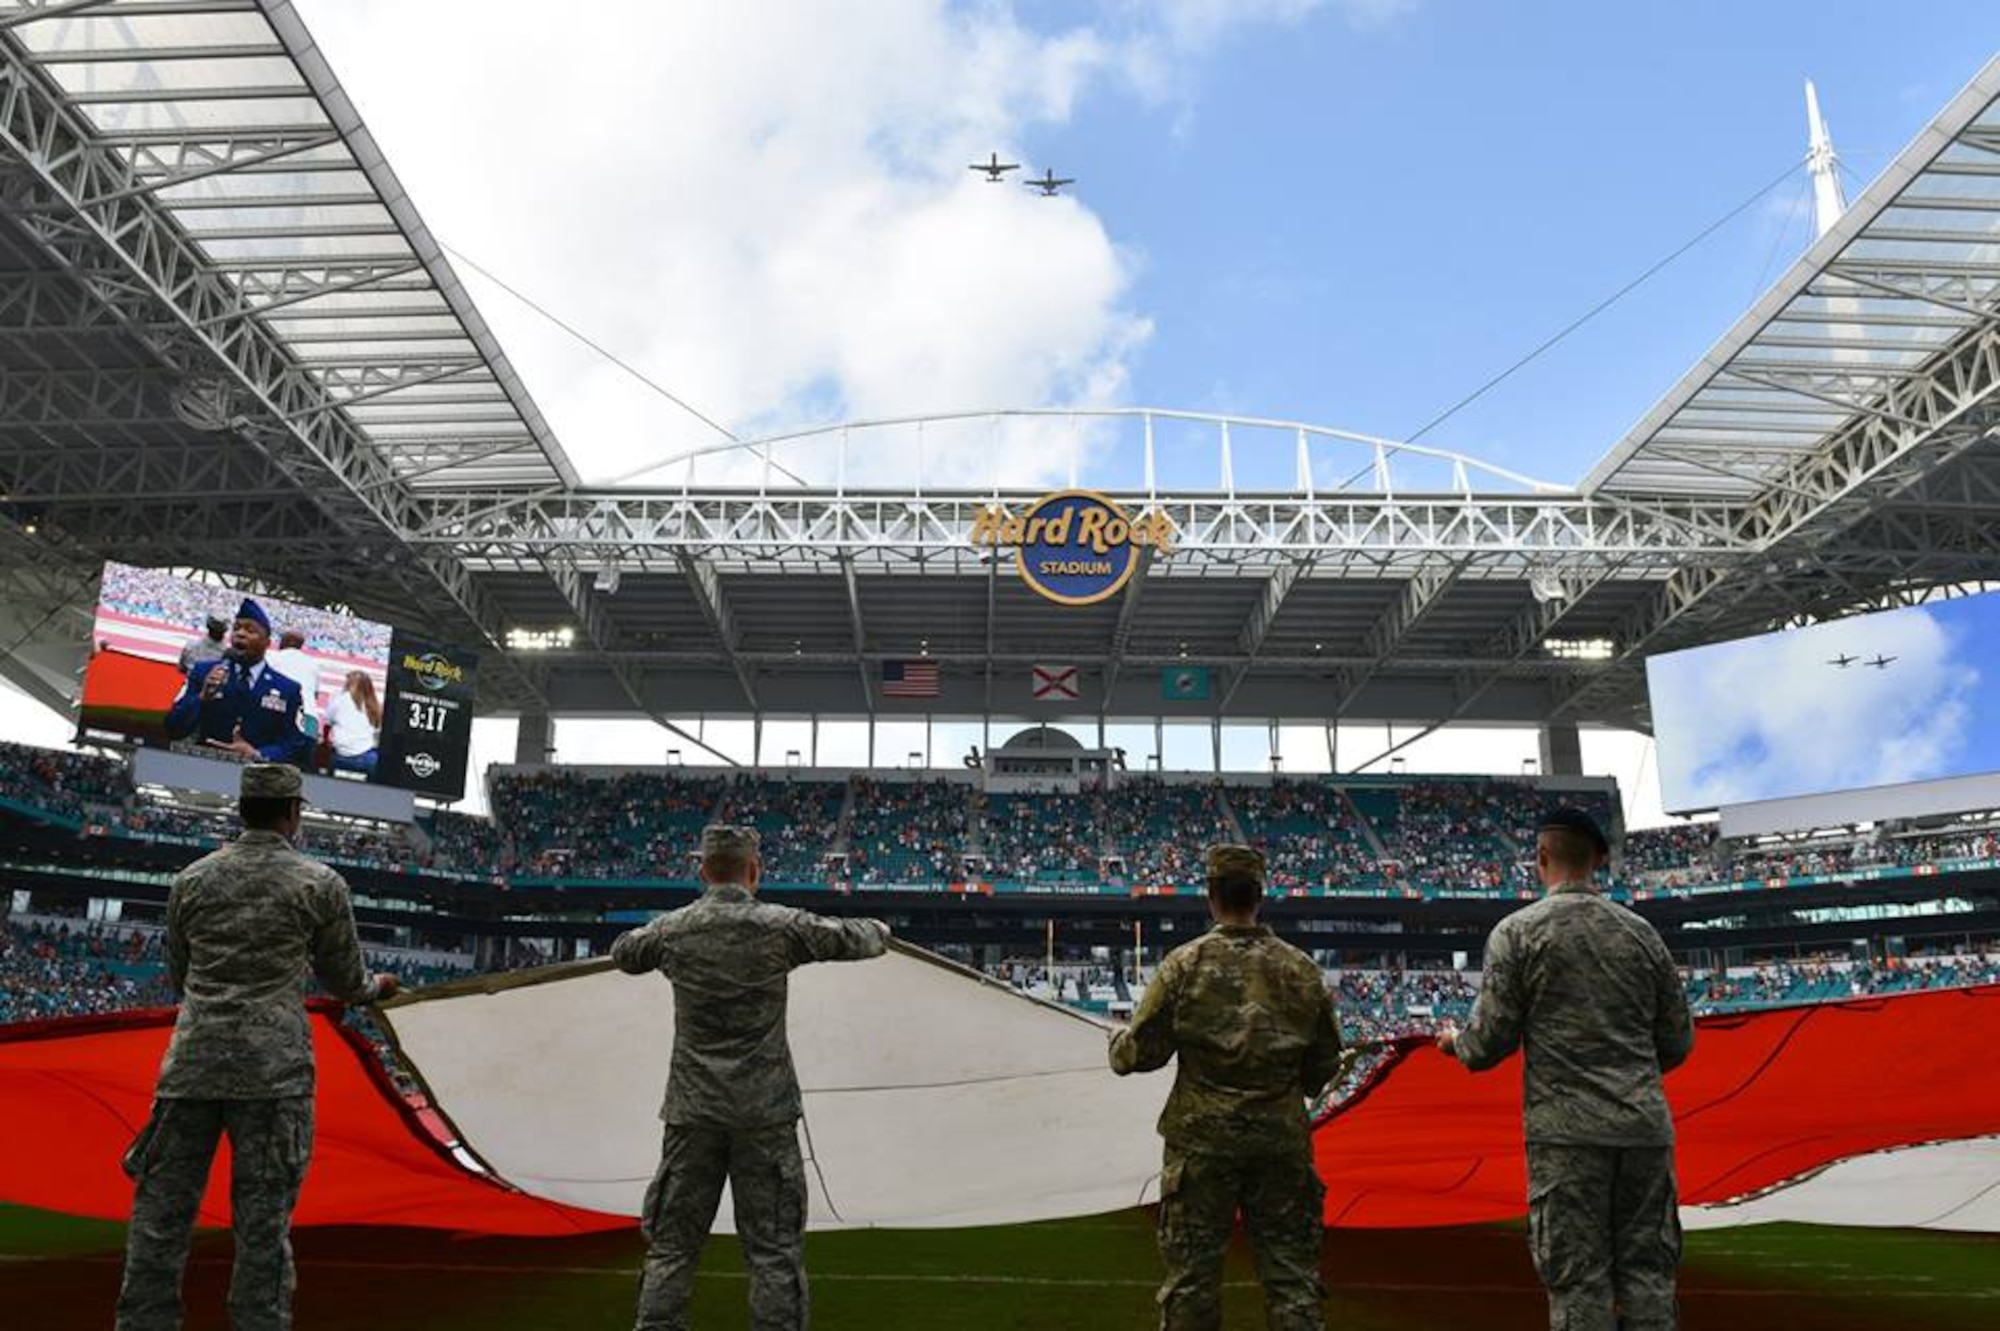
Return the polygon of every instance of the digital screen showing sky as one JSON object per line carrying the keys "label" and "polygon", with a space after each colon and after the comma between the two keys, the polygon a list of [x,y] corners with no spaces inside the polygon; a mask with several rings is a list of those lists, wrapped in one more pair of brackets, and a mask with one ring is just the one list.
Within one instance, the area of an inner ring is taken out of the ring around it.
{"label": "digital screen showing sky", "polygon": [[1656,656],[1647,663],[1664,806],[1677,813],[1749,802],[1964,776],[2000,770],[2000,593],[1988,593]]}

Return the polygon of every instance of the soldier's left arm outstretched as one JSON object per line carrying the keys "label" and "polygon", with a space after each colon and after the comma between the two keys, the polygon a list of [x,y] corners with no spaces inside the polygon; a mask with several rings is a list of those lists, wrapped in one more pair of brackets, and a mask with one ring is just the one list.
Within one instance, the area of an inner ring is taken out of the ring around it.
{"label": "soldier's left arm outstretched", "polygon": [[1333,991],[1325,986],[1314,966],[1310,982],[1320,990],[1313,1032],[1303,1057],[1301,1083],[1308,1099],[1317,1097],[1340,1072],[1343,1064],[1343,1045]]}
{"label": "soldier's left arm outstretched", "polygon": [[1165,1065],[1174,1053],[1173,1020],[1182,963],[1177,960],[1178,954],[1170,954],[1156,972],[1135,1010],[1128,1026],[1113,1035],[1109,1049],[1110,1067],[1118,1075],[1155,1070]]}
{"label": "soldier's left arm outstretched", "polygon": [[1695,1035],[1692,1016],[1684,982],[1665,943],[1653,931],[1652,948],[1654,955],[1656,998],[1653,1037],[1657,1059],[1662,1073],[1671,1071],[1685,1061],[1692,1051]]}
{"label": "soldier's left arm outstretched", "polygon": [[1452,1051],[1471,1071],[1483,1071],[1493,1067],[1517,1049],[1521,1043],[1525,1026],[1527,1001],[1515,931],[1503,920],[1490,934],[1483,962],[1482,985],[1467,1027],[1455,1036]]}

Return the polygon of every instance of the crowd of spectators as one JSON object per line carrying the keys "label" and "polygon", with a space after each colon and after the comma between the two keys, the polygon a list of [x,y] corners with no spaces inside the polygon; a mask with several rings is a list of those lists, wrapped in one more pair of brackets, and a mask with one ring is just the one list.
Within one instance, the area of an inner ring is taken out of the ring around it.
{"label": "crowd of spectators", "polygon": [[725,779],[660,772],[630,772],[611,776],[580,771],[547,770],[501,776],[491,784],[494,820],[509,835],[516,868],[525,875],[609,879],[647,877],[691,879],[700,827],[716,818],[728,787]]}
{"label": "crowd of spectators", "polygon": [[1515,838],[1530,833],[1548,798],[1532,786],[1498,781],[1421,781],[1402,789],[1389,869],[1392,877],[1426,894],[1444,889],[1498,892],[1521,888],[1526,854]]}
{"label": "crowd of spectators", "polygon": [[0,795],[69,817],[81,818],[98,809],[116,809],[127,803],[134,793],[125,765],[90,753],[40,748],[0,742]]}
{"label": "crowd of spectators", "polygon": [[[693,880],[700,827],[719,817],[753,823],[763,835],[768,880],[797,883],[949,882],[964,876],[1033,882],[1097,881],[1188,887],[1199,884],[1201,848],[1239,835],[1266,850],[1273,890],[1525,895],[1536,891],[1532,828],[1551,797],[1530,782],[1469,778],[1336,785],[1312,779],[1281,779],[1270,784],[1174,783],[1134,776],[1105,791],[982,794],[975,786],[942,780],[833,782],[659,771],[613,774],[557,769],[499,774],[491,783],[492,819],[441,811],[421,815],[414,830],[335,820],[309,812],[301,848],[339,863],[396,871],[426,869],[482,880],[552,878]],[[1645,893],[2000,856],[2000,818],[1926,833],[1884,827],[1745,843],[1720,842],[1713,822],[1635,831],[1624,836],[1613,885]],[[218,845],[238,834],[234,812],[134,791],[122,763],[94,755],[0,743],[0,797],[82,823],[90,830]],[[1607,825],[1614,823],[1608,796],[1563,795],[1590,808]]]}
{"label": "crowd of spectators", "polygon": [[[245,594],[179,577],[165,570],[141,569],[110,562],[105,568],[99,603],[124,614],[185,630],[191,635],[200,633],[210,616],[232,621]],[[259,597],[277,630],[301,632],[307,650],[386,663],[392,631],[390,626],[323,609]]]}
{"label": "crowd of spectators", "polygon": [[889,882],[954,881],[964,874],[962,859],[967,842],[971,789],[963,784],[940,780],[889,782],[862,777],[855,780],[851,801],[845,876],[849,882],[862,885]]}
{"label": "crowd of spectators", "polygon": [[0,926],[0,1023],[106,1013],[171,1004],[173,996],[164,974],[164,960],[157,935],[103,926],[9,919]]}
{"label": "crowd of spectators", "polygon": [[1139,884],[1198,885],[1203,881],[1202,857],[1205,846],[1238,839],[1220,783],[1168,784],[1154,777],[1127,781],[1097,795],[1097,812],[1100,842],[1126,881]]}
{"label": "crowd of spectators", "polygon": [[[0,918],[0,1023],[105,1013],[172,1005],[176,1000],[166,973],[162,928],[155,924],[101,922],[46,916]],[[468,955],[364,948],[364,960],[369,970],[394,972],[409,988],[439,984],[471,974],[472,960]]]}
{"label": "crowd of spectators", "polygon": [[1096,825],[1092,798],[1082,795],[1017,793],[976,796],[975,805],[981,810],[978,822],[978,850],[989,878],[1013,878],[1025,881],[1095,878],[1100,869],[1103,844]]}
{"label": "crowd of spectators", "polygon": [[1715,823],[1683,823],[1628,832],[1623,841],[1623,868],[1628,876],[1659,874],[1704,874],[1713,872],[1717,828]]}
{"label": "crowd of spectators", "polygon": [[730,783],[719,816],[722,821],[754,827],[758,833],[765,881],[802,883],[826,881],[834,871],[828,862],[834,849],[847,788],[843,783],[784,778],[744,777]]}
{"label": "crowd of spectators", "polygon": [[1339,888],[1367,889],[1381,882],[1381,866],[1349,802],[1336,787],[1281,778],[1268,787],[1249,787],[1229,791],[1229,799],[1247,841],[1265,851],[1269,885],[1280,890]]}
{"label": "crowd of spectators", "polygon": [[1689,1000],[1697,1011],[1737,1010],[1775,1005],[1826,1001],[1879,994],[2000,982],[2000,956],[1968,952],[1935,956],[1913,956],[1889,962],[1859,962],[1838,958],[1808,958],[1776,961],[1719,971],[1687,971]]}

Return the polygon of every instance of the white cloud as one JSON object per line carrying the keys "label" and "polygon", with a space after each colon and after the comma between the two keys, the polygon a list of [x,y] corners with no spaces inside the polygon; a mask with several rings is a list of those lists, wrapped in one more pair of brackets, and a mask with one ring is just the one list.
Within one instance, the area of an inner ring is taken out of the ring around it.
{"label": "white cloud", "polygon": [[[1952,635],[1925,609],[1858,617],[1783,634],[1747,639],[1652,663],[1650,679],[1663,791],[1669,808],[1708,807],[1815,792],[1864,788],[1954,775],[1980,672],[1956,653]],[[1843,669],[1827,663],[1839,654],[1896,658],[1886,670],[1857,663]]]}
{"label": "white cloud", "polygon": [[[994,150],[1017,162],[1035,130],[1068,122],[1085,93],[1106,86],[1151,96],[1171,86],[1228,32],[1301,19],[1322,0],[1177,0],[1159,7],[1110,4],[1063,32],[1034,31],[1000,1],[955,7],[942,0],[872,0],[867,5],[703,4],[607,0],[510,22],[481,0],[303,0],[304,17],[436,235],[739,433],[764,434],[806,423],[984,406],[1095,405],[1119,401],[1152,327],[1130,298],[1138,261],[1082,198],[1040,199],[1013,182],[989,187],[964,167]],[[706,428],[461,265],[461,275],[582,472],[600,480],[716,440]],[[1054,480],[1063,468],[1045,449],[1017,447],[997,458],[998,480],[1028,484]],[[849,480],[907,479],[915,449],[886,444],[850,466]],[[927,456],[932,484],[992,475],[997,460],[984,451]],[[701,463],[701,480],[754,479],[759,466],[739,456]],[[1357,26],[1402,9],[1405,0],[1339,0]],[[832,464],[824,447],[788,455],[789,465],[828,478]]]}

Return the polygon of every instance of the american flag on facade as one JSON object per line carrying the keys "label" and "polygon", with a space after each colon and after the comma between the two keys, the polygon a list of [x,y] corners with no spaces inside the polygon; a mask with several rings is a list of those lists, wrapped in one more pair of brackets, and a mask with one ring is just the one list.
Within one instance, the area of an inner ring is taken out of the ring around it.
{"label": "american flag on facade", "polygon": [[939,696],[939,673],[937,663],[927,660],[883,661],[881,668],[881,695],[886,698],[934,698]]}

